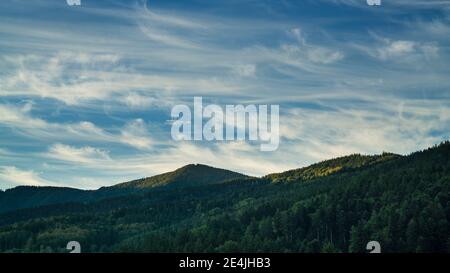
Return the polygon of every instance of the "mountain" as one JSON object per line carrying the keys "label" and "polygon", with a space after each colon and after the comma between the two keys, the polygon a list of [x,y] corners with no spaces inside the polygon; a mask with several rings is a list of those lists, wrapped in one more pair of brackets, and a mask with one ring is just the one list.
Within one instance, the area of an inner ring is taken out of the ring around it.
{"label": "mountain", "polygon": [[227,170],[212,167],[200,164],[190,164],[176,170],[151,177],[115,185],[116,188],[150,188],[162,186],[169,186],[178,188],[217,184],[228,180],[241,179],[247,178],[249,176]]}
{"label": "mountain", "polygon": [[[143,186],[138,182],[102,189],[106,191],[131,190],[127,194],[90,202],[70,202],[11,211],[0,215],[0,252],[66,252],[65,247],[68,241],[79,241],[84,252],[314,252],[367,252],[366,246],[369,241],[379,241],[382,253],[397,252],[450,252],[450,142],[446,141],[428,149],[405,156],[400,156],[386,153],[378,156],[353,155],[322,162],[308,167],[258,178],[251,177],[231,178],[225,172],[205,166],[190,165],[156,179]],[[218,179],[198,174],[199,170],[224,176]],[[187,174],[196,179],[184,179]],[[146,190],[136,192],[141,186]],[[189,185],[180,187],[172,185]]]}
{"label": "mountain", "polygon": [[19,186],[0,193],[0,213],[22,209],[59,204],[64,203],[77,202],[82,203],[98,201],[103,199],[136,193],[138,190],[126,189],[102,188],[98,190],[82,190],[73,188],[61,187],[50,187],[28,186]]}
{"label": "mountain", "polygon": [[133,181],[119,184],[109,187],[103,187],[97,190],[84,190],[62,187],[51,187],[19,186],[0,193],[0,213],[20,209],[31,208],[56,204],[76,202],[82,203],[99,201],[105,199],[132,194],[140,194],[152,188],[159,187],[180,188],[221,183],[230,180],[248,178],[245,175],[230,171],[199,164],[189,164],[174,171],[154,176]]}
{"label": "mountain", "polygon": [[307,181],[316,178],[329,175],[356,170],[377,164],[400,158],[400,155],[389,153],[384,153],[380,155],[365,155],[355,154],[324,161],[303,168],[291,170],[285,172],[267,175],[265,178],[269,179],[276,183],[278,182]]}
{"label": "mountain", "polygon": [[69,202],[82,202],[86,195],[86,191],[71,188],[55,187],[46,187],[24,186],[20,186],[6,190],[5,192],[1,192],[0,197],[0,212],[4,212],[18,209],[42,206],[45,205]]}

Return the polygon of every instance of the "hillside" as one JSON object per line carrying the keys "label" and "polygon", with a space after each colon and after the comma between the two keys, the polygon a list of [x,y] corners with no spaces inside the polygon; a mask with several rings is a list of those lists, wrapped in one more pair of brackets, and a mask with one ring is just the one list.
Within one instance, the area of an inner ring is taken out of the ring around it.
{"label": "hillside", "polygon": [[[156,187],[176,188],[193,187],[207,185],[218,184],[232,180],[249,178],[248,176],[231,171],[200,164],[190,164],[173,171],[150,177],[122,183],[109,187],[103,187],[97,190],[81,190],[72,188],[58,187],[19,186],[15,188],[6,190],[5,192],[0,191],[0,213],[22,209],[66,203],[77,202],[81,203],[98,201],[110,198],[132,194],[138,194]],[[292,170],[277,174],[271,174],[263,177],[273,182],[307,181],[319,177],[352,170],[398,158],[398,155],[390,154],[385,154],[381,155],[369,156],[352,155],[325,161],[303,168]]]}
{"label": "hillside", "polygon": [[99,201],[105,199],[133,194],[141,194],[147,190],[157,187],[168,186],[171,188],[179,188],[221,183],[230,180],[248,177],[244,175],[226,170],[215,168],[209,166],[197,164],[190,164],[171,172],[142,179],[123,183],[110,187],[103,187],[97,190],[82,190],[70,188],[58,187],[49,187],[19,186],[15,188],[6,190],[5,192],[0,191],[0,213],[22,209],[66,203],[77,202],[82,203]]}
{"label": "hillside", "polygon": [[87,197],[87,191],[80,190],[71,188],[49,187],[21,186],[13,188],[0,193],[0,212],[4,212],[13,210],[40,206],[68,202],[83,202]]}
{"label": "hillside", "polygon": [[227,170],[212,167],[200,164],[189,164],[174,171],[158,175],[151,177],[115,185],[114,187],[123,188],[150,188],[169,185],[176,188],[216,184],[229,180],[247,178],[245,175]]}
{"label": "hillside", "polygon": [[[381,243],[382,252],[450,252],[450,143],[446,142],[434,147],[407,156],[383,155],[378,157],[352,156],[321,163],[274,176],[283,180],[272,180],[270,175],[263,178],[248,178],[181,188],[153,187],[141,194],[131,194],[89,203],[76,202],[22,210],[0,215],[0,252],[64,252],[68,241],[75,240],[81,243],[84,252],[347,252],[366,252],[365,247],[368,241],[376,240]],[[343,166],[339,171],[329,172],[326,168],[334,169]],[[302,183],[306,176],[308,183]]]}
{"label": "hillside", "polygon": [[276,183],[280,182],[307,181],[316,178],[331,175],[333,174],[351,171],[363,168],[377,164],[400,158],[400,155],[389,153],[384,153],[380,155],[372,155],[374,156],[355,154],[337,158],[317,163],[307,167],[298,169],[290,170],[285,172],[267,175],[265,178],[269,179]]}

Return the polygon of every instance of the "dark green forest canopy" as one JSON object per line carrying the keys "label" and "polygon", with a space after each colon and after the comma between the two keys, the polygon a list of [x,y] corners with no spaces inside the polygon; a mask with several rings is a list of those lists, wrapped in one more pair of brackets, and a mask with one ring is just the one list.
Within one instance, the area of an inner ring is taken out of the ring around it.
{"label": "dark green forest canopy", "polygon": [[215,168],[199,164],[190,164],[174,171],[150,177],[119,184],[109,187],[103,187],[97,190],[91,190],[89,191],[70,188],[52,187],[21,186],[8,190],[4,193],[0,190],[0,213],[22,209],[72,202],[93,202],[115,197],[141,193],[156,187],[165,187],[166,189],[183,188],[223,183],[229,180],[240,179],[246,179],[248,176],[238,173],[222,169]]}
{"label": "dark green forest canopy", "polygon": [[[130,190],[118,193],[114,188],[103,188],[85,195],[73,189],[63,191],[69,202],[52,204],[7,212],[0,215],[0,252],[64,252],[68,241],[76,240],[81,243],[83,252],[326,252],[366,252],[366,243],[373,240],[379,241],[383,252],[450,252],[449,224],[450,216],[450,142],[445,142],[432,148],[406,156],[400,156],[386,153],[376,156],[353,155],[326,161],[304,168],[258,178],[247,177],[206,168],[201,171],[202,175],[183,172],[163,175],[156,180],[166,186],[155,187],[151,182],[149,189]],[[185,187],[170,187],[170,180],[189,182]],[[0,193],[0,202],[5,202],[8,191]],[[196,175],[196,182],[189,179],[190,175]],[[130,188],[122,185],[116,188]]]}

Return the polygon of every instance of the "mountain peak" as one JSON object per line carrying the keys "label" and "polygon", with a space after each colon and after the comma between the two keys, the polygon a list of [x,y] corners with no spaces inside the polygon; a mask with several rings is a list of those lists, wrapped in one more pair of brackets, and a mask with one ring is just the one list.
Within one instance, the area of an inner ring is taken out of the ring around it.
{"label": "mountain peak", "polygon": [[198,186],[212,184],[218,184],[228,180],[246,178],[247,176],[239,173],[223,169],[217,168],[202,164],[188,164],[173,171],[150,177],[119,184],[113,187],[130,188],[149,188],[161,186],[185,187]]}
{"label": "mountain peak", "polygon": [[191,164],[185,165],[175,170],[183,170],[200,169],[217,169],[217,168],[207,165],[196,163],[195,164]]}

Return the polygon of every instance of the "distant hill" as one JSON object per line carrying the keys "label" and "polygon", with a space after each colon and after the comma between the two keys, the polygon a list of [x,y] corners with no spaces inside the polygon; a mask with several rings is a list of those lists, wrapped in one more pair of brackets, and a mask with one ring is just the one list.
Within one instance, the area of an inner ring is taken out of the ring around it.
{"label": "distant hill", "polygon": [[55,187],[46,187],[24,186],[19,186],[5,191],[0,194],[0,212],[4,212],[18,209],[34,207],[45,205],[69,202],[83,202],[86,198],[89,191],[85,191],[71,188]]}
{"label": "distant hill", "polygon": [[[93,202],[105,199],[132,194],[139,194],[156,187],[175,188],[195,187],[200,186],[218,184],[234,180],[245,179],[251,177],[235,172],[200,164],[190,164],[173,171],[154,176],[123,183],[108,187],[103,187],[97,190],[82,190],[64,187],[51,187],[19,186],[0,193],[0,213],[19,209],[32,208],[63,203],[78,202]],[[384,153],[385,154],[372,156],[352,155],[325,161],[303,168],[288,171],[276,174],[270,174],[264,177],[275,183],[280,182],[305,181],[319,177],[352,170],[399,158],[399,155]]]}
{"label": "distant hill", "polygon": [[229,180],[247,178],[248,176],[238,173],[223,169],[216,168],[200,164],[190,164],[173,171],[147,178],[145,178],[112,186],[118,188],[150,188],[162,186],[168,186],[180,188],[216,184]]}
{"label": "distant hill", "polygon": [[270,174],[264,177],[273,181],[274,182],[280,182],[307,181],[316,178],[344,172],[351,171],[377,164],[400,158],[400,155],[389,153],[384,153],[380,155],[365,155],[355,154],[351,155],[328,160],[317,163],[307,167],[287,171],[280,173]]}
{"label": "distant hill", "polygon": [[97,190],[81,190],[72,188],[60,187],[51,187],[19,186],[0,193],[0,213],[19,209],[32,208],[43,206],[65,203],[78,202],[82,203],[98,201],[104,199],[133,194],[141,194],[147,190],[157,187],[167,186],[180,188],[222,183],[229,180],[247,178],[248,176],[238,173],[226,170],[199,164],[191,164],[180,168],[175,171],[133,181],[119,184],[109,187],[103,187]]}

